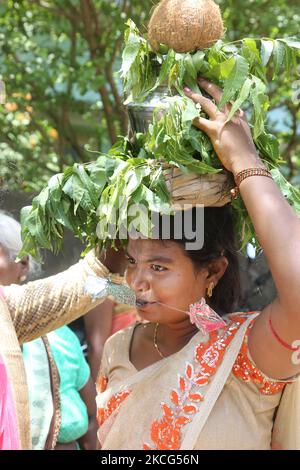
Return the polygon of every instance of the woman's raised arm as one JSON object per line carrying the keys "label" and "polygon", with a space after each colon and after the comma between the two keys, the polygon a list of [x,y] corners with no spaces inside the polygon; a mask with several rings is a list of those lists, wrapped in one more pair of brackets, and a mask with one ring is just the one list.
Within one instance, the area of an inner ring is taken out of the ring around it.
{"label": "woman's raised arm", "polygon": [[[111,272],[90,252],[85,258],[65,271],[54,276],[32,282],[22,286],[12,285],[4,288],[5,299],[16,329],[17,335],[20,343],[31,341],[40,336],[44,335],[50,331],[70,322],[82,315],[103,301],[106,297],[95,300],[90,295],[86,293],[85,288],[86,281],[89,276],[96,276],[99,278],[107,278]],[[124,278],[114,273],[111,277],[111,281],[117,284],[124,284]]]}
{"label": "woman's raised arm", "polygon": [[[240,185],[240,193],[253,223],[256,233],[268,262],[279,296],[269,305],[265,308],[257,319],[249,336],[249,349],[255,363],[264,373],[273,378],[282,379],[292,376],[300,372],[300,350],[296,351],[300,346],[300,221],[271,177],[252,176],[243,180]],[[251,168],[265,168],[256,151],[244,111],[239,110],[231,121],[225,124],[230,105],[221,110],[209,99],[185,89],[186,95],[200,104],[202,108],[208,115],[210,119],[199,118],[195,120],[194,124],[209,136],[217,154],[225,168],[230,171],[236,176],[240,171]],[[202,79],[198,82],[202,88],[213,97],[216,103],[220,102],[222,91],[216,86]]]}

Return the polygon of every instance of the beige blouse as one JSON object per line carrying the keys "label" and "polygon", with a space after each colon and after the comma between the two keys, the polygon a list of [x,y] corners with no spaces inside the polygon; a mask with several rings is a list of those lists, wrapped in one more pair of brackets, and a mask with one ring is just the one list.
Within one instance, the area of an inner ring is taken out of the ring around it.
{"label": "beige blouse", "polygon": [[[178,425],[170,438],[170,424],[173,419],[174,403],[178,405],[178,394],[181,400],[180,389],[187,387],[189,371],[188,367],[192,359],[204,352],[196,348],[207,343],[207,337],[203,337],[199,331],[181,351],[139,372],[130,361],[129,352],[135,324],[111,337],[105,345],[99,377],[97,384],[98,390],[97,403],[100,428],[98,435],[103,449],[158,449],[160,445],[164,448],[175,448],[180,442],[174,443],[180,433],[184,436],[184,426]],[[248,329],[238,357],[224,387],[215,404],[197,440],[195,450],[209,450],[213,449],[224,450],[264,450],[271,449],[272,432],[275,414],[281,398],[286,382],[271,379],[258,370],[249,355],[247,344],[248,335],[253,322]],[[192,416],[193,410],[190,403],[185,409],[185,416]],[[217,348],[209,350],[208,362],[212,360]],[[137,375],[137,382],[127,387],[126,383],[131,380]],[[205,406],[205,398],[202,404],[201,400],[199,406]],[[180,382],[184,377],[185,385]],[[157,368],[158,363],[162,366]]]}

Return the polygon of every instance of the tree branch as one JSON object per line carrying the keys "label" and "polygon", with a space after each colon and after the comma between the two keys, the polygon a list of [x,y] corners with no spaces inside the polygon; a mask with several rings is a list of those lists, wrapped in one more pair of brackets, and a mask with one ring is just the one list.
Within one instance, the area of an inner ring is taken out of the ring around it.
{"label": "tree branch", "polygon": [[[101,75],[101,71],[97,62],[98,57],[97,53],[99,49],[98,45],[92,30],[90,26],[93,22],[93,14],[95,14],[95,10],[92,9],[89,0],[80,0],[80,4],[81,8],[82,18],[84,26],[84,34],[86,38],[89,48],[91,59],[94,61],[97,75]],[[111,143],[115,143],[117,139],[117,134],[116,127],[112,119],[113,115],[113,110],[109,95],[105,87],[106,86],[100,86],[98,90],[100,94],[102,100],[105,117],[107,123],[108,131]]]}
{"label": "tree branch", "polygon": [[120,50],[123,39],[121,35],[116,42],[112,54],[111,61],[106,70],[106,76],[112,92],[116,105],[117,111],[120,116],[121,125],[122,133],[126,134],[128,130],[128,116],[120,95],[117,88],[115,81],[113,77],[113,67],[117,54]]}
{"label": "tree branch", "polygon": [[49,3],[47,1],[39,0],[28,0],[30,4],[31,3],[34,4],[47,11],[56,15],[61,16],[67,19],[71,22],[76,24],[77,28],[81,27],[80,26],[80,22],[77,21],[78,19],[77,11],[75,7],[69,4],[68,8],[64,8],[54,7]]}

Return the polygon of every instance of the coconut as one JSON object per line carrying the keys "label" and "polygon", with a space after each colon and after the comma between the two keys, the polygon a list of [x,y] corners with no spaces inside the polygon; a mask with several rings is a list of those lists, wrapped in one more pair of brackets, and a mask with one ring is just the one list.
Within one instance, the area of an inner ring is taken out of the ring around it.
{"label": "coconut", "polygon": [[212,0],[163,0],[155,7],[148,26],[148,38],[152,47],[156,52],[159,48],[161,43],[178,52],[191,52],[209,47],[224,35],[224,28],[219,6]]}

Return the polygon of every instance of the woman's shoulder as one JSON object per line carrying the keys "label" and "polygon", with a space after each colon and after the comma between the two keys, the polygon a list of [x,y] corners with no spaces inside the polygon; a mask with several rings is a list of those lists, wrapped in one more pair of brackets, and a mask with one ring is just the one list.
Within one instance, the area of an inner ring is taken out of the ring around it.
{"label": "woman's shoulder", "polygon": [[105,344],[105,348],[106,350],[110,350],[115,349],[116,344],[120,348],[128,344],[129,346],[134,331],[136,327],[141,323],[139,322],[135,322],[129,326],[118,331],[112,335],[106,340]]}
{"label": "woman's shoulder", "polygon": [[250,324],[252,324],[256,318],[260,315],[261,312],[259,310],[255,311],[240,312],[240,311],[229,313],[221,317],[228,323],[236,323],[242,325],[245,321],[250,320]]}

